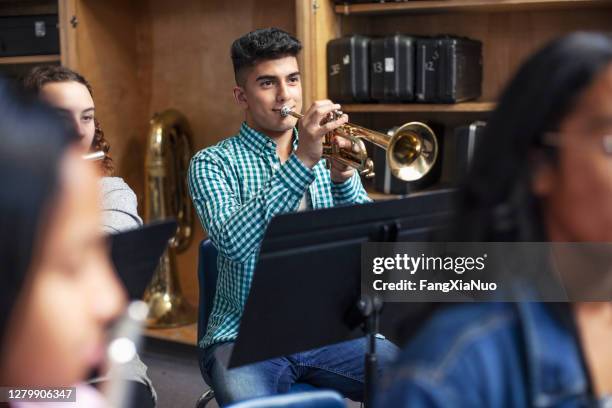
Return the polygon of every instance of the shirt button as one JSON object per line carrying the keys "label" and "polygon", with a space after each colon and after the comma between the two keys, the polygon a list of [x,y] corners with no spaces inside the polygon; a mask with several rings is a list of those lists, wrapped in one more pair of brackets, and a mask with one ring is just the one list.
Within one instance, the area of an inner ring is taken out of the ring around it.
{"label": "shirt button", "polygon": [[278,163],[274,163],[273,162],[272,167],[274,170],[278,170],[280,166],[279,165]]}

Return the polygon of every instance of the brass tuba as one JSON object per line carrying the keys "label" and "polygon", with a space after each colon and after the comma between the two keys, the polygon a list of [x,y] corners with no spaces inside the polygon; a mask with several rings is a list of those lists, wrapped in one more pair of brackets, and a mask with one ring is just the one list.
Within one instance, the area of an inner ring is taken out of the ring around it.
{"label": "brass tuba", "polygon": [[[344,124],[326,136],[323,145],[323,157],[341,162],[358,170],[361,175],[370,178],[374,176],[374,163],[368,156],[364,142],[366,140],[386,150],[387,163],[393,175],[404,181],[413,181],[421,179],[431,170],[437,160],[438,152],[438,144],[436,136],[432,129],[424,123],[418,122],[409,122],[394,130],[391,136],[350,123]],[[290,116],[300,119],[304,116],[293,111],[288,106],[284,106],[278,111],[282,117]],[[341,148],[332,142],[332,136],[345,138],[351,142],[351,148]],[[337,117],[342,112],[334,112],[331,119]]]}
{"label": "brass tuba", "polygon": [[145,220],[148,222],[170,218],[176,218],[178,226],[176,233],[170,241],[167,249],[162,256],[159,264],[144,294],[144,301],[149,305],[149,313],[146,326],[156,328],[165,328],[194,323],[197,315],[195,308],[188,303],[182,293],[179,282],[176,261],[176,254],[185,251],[192,241],[194,222],[194,209],[188,194],[187,173],[190,159],[192,155],[191,132],[186,118],[176,110],[169,109],[154,115],[150,122],[145,161]]}

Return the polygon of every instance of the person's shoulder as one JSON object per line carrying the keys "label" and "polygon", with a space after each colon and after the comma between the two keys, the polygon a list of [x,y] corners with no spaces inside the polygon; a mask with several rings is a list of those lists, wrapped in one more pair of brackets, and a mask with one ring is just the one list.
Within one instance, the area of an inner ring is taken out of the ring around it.
{"label": "person's shoulder", "polygon": [[[509,304],[485,303],[468,303],[458,305],[448,306],[434,314],[417,334],[403,349],[397,361],[381,382],[381,389],[386,396],[385,401],[390,395],[397,399],[407,399],[406,390],[411,390],[412,405],[431,399],[464,405],[467,401],[475,402],[483,395],[488,395],[490,390],[514,380],[507,375],[521,369],[521,345],[518,315],[515,308]],[[442,406],[446,404],[435,404],[432,406]],[[396,406],[409,406],[404,403]]]}
{"label": "person's shoulder", "polygon": [[465,303],[445,307],[434,314],[424,326],[418,335],[414,337],[406,351],[413,357],[418,357],[429,360],[435,365],[443,362],[448,363],[452,353],[460,352],[485,342],[500,334],[505,334],[516,326],[518,317],[515,308],[509,303]]}
{"label": "person's shoulder", "polygon": [[193,162],[202,161],[219,161],[226,162],[232,159],[236,151],[243,148],[238,135],[234,135],[219,142],[213,145],[200,150],[195,154],[192,160]]}
{"label": "person's shoulder", "polygon": [[135,195],[133,191],[127,183],[121,177],[105,176],[100,179],[101,190],[104,196],[113,192],[121,192],[130,193]]}
{"label": "person's shoulder", "polygon": [[518,349],[517,338],[519,324],[517,311],[511,304],[499,303],[467,303],[447,307],[435,313],[402,352],[399,362],[410,368],[416,375],[425,375],[442,381],[446,376],[464,373],[468,366],[497,364],[509,354],[510,349]]}

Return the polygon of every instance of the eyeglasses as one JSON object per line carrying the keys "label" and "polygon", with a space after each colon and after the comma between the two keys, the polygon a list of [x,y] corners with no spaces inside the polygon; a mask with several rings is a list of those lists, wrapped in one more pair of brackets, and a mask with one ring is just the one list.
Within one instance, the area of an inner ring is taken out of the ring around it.
{"label": "eyeglasses", "polygon": [[[542,140],[542,144],[546,146],[555,147],[564,147],[561,139],[564,134],[560,133],[552,132],[548,132],[543,135]],[[600,146],[606,155],[612,155],[612,134],[607,135],[603,135],[601,138],[601,142]]]}

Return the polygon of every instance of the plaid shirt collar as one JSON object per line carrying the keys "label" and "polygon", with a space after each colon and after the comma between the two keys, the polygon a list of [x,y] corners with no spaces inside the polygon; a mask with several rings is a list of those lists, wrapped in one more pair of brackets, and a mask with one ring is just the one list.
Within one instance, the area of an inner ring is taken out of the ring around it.
{"label": "plaid shirt collar", "polygon": [[[246,147],[256,153],[263,155],[267,155],[276,154],[276,144],[274,140],[262,133],[249,127],[246,122],[243,121],[239,134]],[[293,151],[298,147],[298,133],[297,128],[294,127],[293,131],[294,135],[292,143],[293,143]]]}

